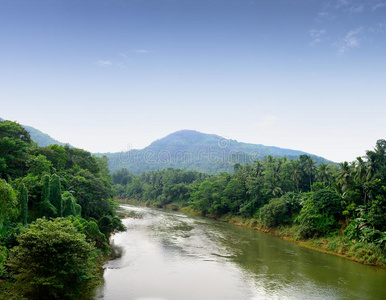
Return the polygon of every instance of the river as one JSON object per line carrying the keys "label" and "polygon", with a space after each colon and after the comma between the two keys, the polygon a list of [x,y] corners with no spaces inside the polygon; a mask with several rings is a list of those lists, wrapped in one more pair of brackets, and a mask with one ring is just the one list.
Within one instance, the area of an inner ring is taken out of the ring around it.
{"label": "river", "polygon": [[296,299],[386,299],[386,270],[357,263],[338,257],[310,250],[261,232],[239,227],[229,224],[183,213],[145,207],[122,205],[126,209],[136,211],[144,216],[140,219],[131,218],[122,220],[128,230],[112,237],[113,245],[122,254],[117,258],[107,262],[104,266],[103,283],[96,289],[94,299],[118,300],[122,299],[133,300],[212,300]]}

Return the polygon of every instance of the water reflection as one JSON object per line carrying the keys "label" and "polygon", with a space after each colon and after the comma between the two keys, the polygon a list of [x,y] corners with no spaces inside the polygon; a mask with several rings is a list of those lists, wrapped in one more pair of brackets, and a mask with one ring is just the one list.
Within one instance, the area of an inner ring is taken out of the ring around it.
{"label": "water reflection", "polygon": [[386,270],[361,265],[341,258],[312,251],[262,233],[207,219],[189,216],[185,214],[142,207],[124,206],[130,209],[140,211],[145,216],[141,219],[124,219],[128,231],[114,235],[114,244],[121,249],[121,256],[105,264],[104,282],[97,290],[94,299],[166,299],[170,300],[193,299],[240,299],[386,299],[384,287]]}

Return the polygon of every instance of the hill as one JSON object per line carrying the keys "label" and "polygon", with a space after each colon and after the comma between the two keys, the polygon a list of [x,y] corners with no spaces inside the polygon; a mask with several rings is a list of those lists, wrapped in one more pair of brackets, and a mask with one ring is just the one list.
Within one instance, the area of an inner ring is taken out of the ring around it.
{"label": "hill", "polygon": [[[94,153],[94,155],[100,157],[106,155],[109,159],[109,168],[112,173],[125,167],[128,171],[138,174],[144,171],[150,171],[159,169],[174,168],[178,168],[188,170],[195,170],[211,174],[217,174],[223,171],[233,173],[234,166],[237,162],[241,164],[250,163],[256,160],[260,160],[269,155],[276,157],[286,157],[290,159],[295,159],[304,154],[312,156],[318,164],[331,162],[324,158],[301,151],[257,144],[244,143],[229,139],[213,134],[207,134],[192,130],[181,130],[155,141],[146,148],[139,150],[131,150],[126,152],[112,153]],[[65,144],[54,139],[41,131],[29,126],[23,125],[24,128],[30,133],[31,137],[38,145],[43,147],[54,144],[65,145]]]}
{"label": "hill", "polygon": [[[47,134],[46,134],[41,131],[30,126],[25,125],[21,125],[30,133],[30,135],[33,141],[37,142],[38,146],[45,147],[54,144],[62,145],[63,146],[67,144],[65,143],[59,142],[58,140],[54,139]],[[0,118],[0,121],[4,121],[4,119]]]}
{"label": "hill", "polygon": [[109,167],[111,171],[116,171],[123,168],[137,174],[143,171],[148,171],[169,168],[180,168],[188,170],[195,170],[215,174],[223,171],[232,172],[234,164],[238,163],[242,164],[251,163],[256,160],[260,160],[269,155],[276,157],[281,157],[296,158],[304,154],[312,156],[318,163],[331,162],[323,158],[301,151],[257,144],[242,143],[235,140],[228,139],[212,134],[207,134],[192,130],[182,130],[171,134],[154,142],[147,147],[141,150],[131,150],[127,152],[113,153],[98,153],[94,155],[100,156],[105,155],[109,158]]}

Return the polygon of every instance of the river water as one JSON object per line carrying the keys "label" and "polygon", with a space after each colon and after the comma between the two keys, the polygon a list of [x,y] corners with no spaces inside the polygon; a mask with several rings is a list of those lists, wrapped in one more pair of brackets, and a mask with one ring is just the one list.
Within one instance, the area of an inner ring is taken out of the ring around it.
{"label": "river water", "polygon": [[294,299],[386,299],[386,270],[357,263],[338,257],[313,251],[260,232],[196,216],[187,215],[183,213],[151,208],[122,205],[124,209],[133,210],[143,215],[141,219],[123,219],[127,231],[114,235],[112,239],[115,247],[121,252],[121,256],[104,264],[103,283],[96,289],[94,299],[118,300],[122,299],[135,300],[211,300]]}

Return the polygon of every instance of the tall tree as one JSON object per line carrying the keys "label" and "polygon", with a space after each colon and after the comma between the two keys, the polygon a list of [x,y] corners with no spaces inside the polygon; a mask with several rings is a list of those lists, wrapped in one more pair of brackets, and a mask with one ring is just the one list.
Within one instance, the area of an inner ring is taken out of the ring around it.
{"label": "tall tree", "polygon": [[23,224],[26,225],[27,223],[28,205],[28,192],[24,184],[22,182],[19,186],[18,191],[19,192],[18,197],[20,208],[20,218]]}
{"label": "tall tree", "polygon": [[63,202],[61,190],[60,179],[55,173],[51,178],[50,185],[49,199],[52,204],[56,209],[57,216],[62,217],[63,211]]}
{"label": "tall tree", "polygon": [[308,156],[306,161],[305,162],[303,167],[305,171],[305,172],[309,177],[309,186],[311,192],[312,186],[312,181],[314,176],[316,172],[315,173],[316,167],[316,161],[314,161],[312,157]]}
{"label": "tall tree", "polygon": [[329,165],[325,163],[324,163],[318,166],[316,174],[317,178],[320,182],[324,182],[328,184],[329,187],[331,184],[331,175],[329,167]]}
{"label": "tall tree", "polygon": [[291,172],[290,176],[293,183],[296,188],[297,191],[299,191],[299,182],[301,178],[301,174],[302,170],[301,169],[300,162],[297,160],[294,160],[290,161],[290,172]]}
{"label": "tall tree", "polygon": [[4,220],[10,219],[17,216],[18,212],[17,205],[17,199],[16,194],[11,185],[9,184],[4,180],[0,179],[0,226],[1,226]]}
{"label": "tall tree", "polygon": [[42,179],[43,186],[42,191],[41,200],[38,204],[39,213],[39,217],[46,217],[48,218],[55,217],[57,214],[56,208],[51,204],[50,199],[50,177],[49,175],[45,175]]}
{"label": "tall tree", "polygon": [[350,165],[346,160],[345,162],[341,163],[339,163],[340,167],[340,170],[337,178],[337,182],[341,189],[341,193],[342,191],[344,193],[348,188],[351,182],[352,169]]}
{"label": "tall tree", "polygon": [[28,148],[31,144],[32,141],[28,132],[19,124],[14,122],[9,121],[0,122],[0,174],[2,178],[7,178],[7,176],[15,177],[19,177],[24,175],[26,171],[26,162],[28,159]]}

